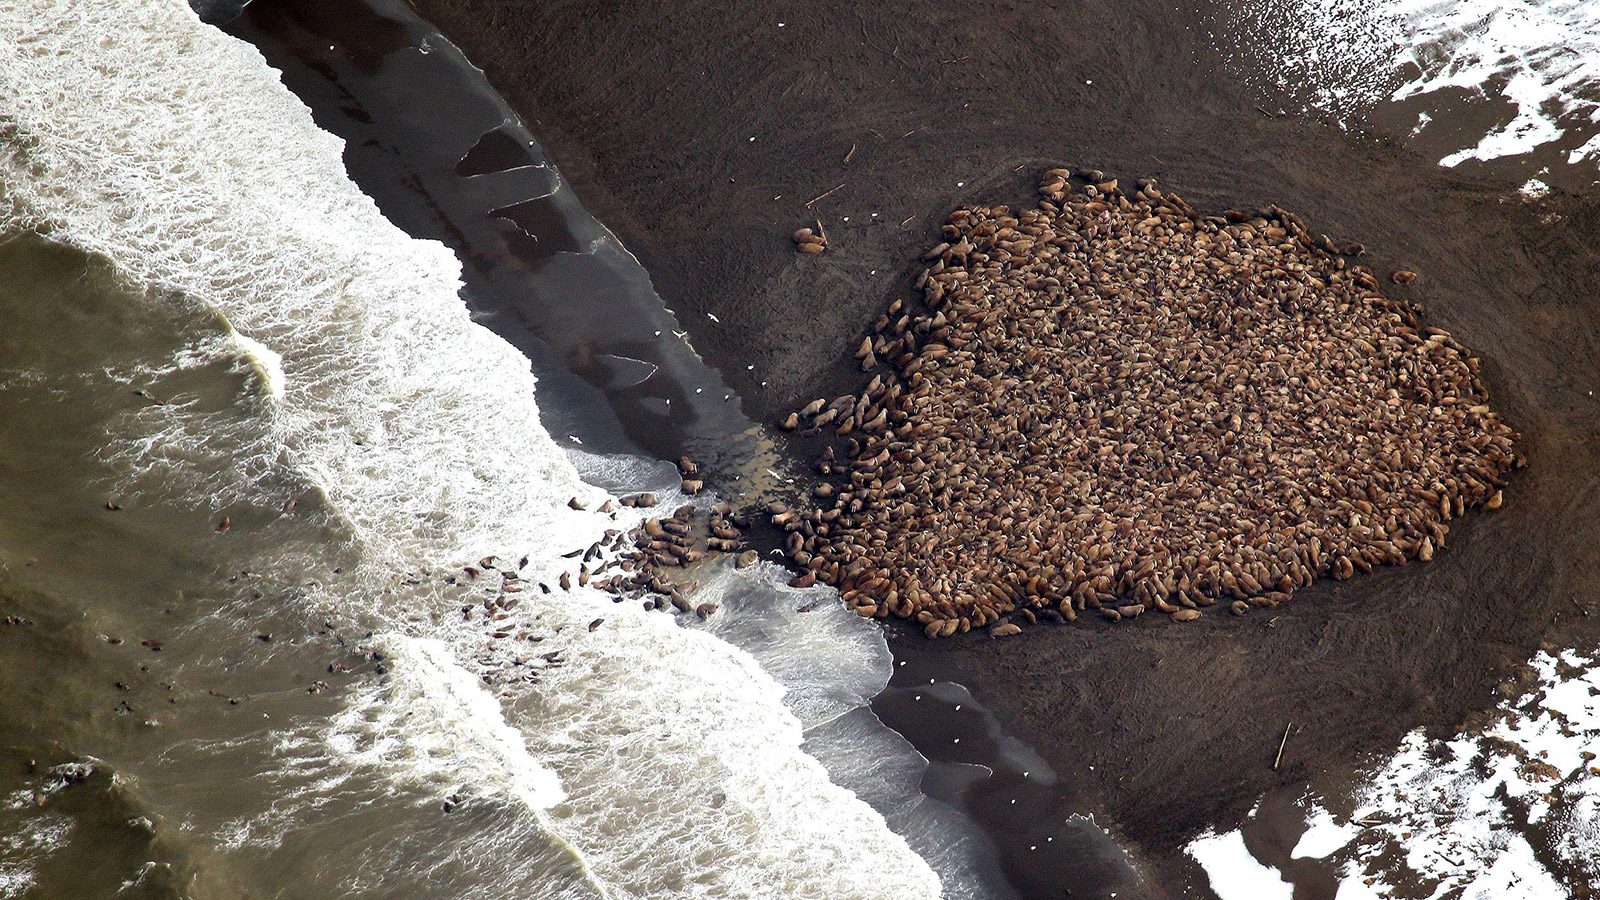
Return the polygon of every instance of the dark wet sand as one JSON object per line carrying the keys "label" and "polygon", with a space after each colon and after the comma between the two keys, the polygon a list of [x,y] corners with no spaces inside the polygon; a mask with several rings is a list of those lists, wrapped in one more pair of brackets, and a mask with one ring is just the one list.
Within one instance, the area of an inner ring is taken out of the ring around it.
{"label": "dark wet sand", "polygon": [[[1382,275],[1401,266],[1423,273],[1415,285],[1394,288],[1483,357],[1495,404],[1522,433],[1530,466],[1513,480],[1503,511],[1467,517],[1436,561],[1306,588],[1285,608],[1180,625],[1161,620],[1034,629],[1000,643],[978,634],[939,642],[899,636],[895,652],[962,682],[1096,803],[1155,866],[1154,879],[1175,896],[1202,875],[1176,851],[1198,827],[1235,825],[1268,787],[1331,779],[1416,726],[1450,727],[1493,700],[1494,684],[1544,641],[1564,646],[1600,633],[1600,491],[1600,372],[1600,212],[1567,195],[1531,208],[1500,185],[1464,180],[1395,144],[1296,118],[1267,118],[1212,58],[1200,19],[1151,0],[1017,11],[974,2],[788,5],[677,0],[669,4],[506,4],[494,0],[421,0],[419,4],[507,94],[585,202],[639,256],[709,362],[721,368],[752,416],[765,421],[811,397],[855,391],[863,381],[850,355],[864,326],[892,299],[908,295],[913,261],[957,202],[1028,204],[1039,168],[1060,163],[1096,166],[1123,177],[1154,176],[1206,212],[1276,203],[1300,215],[1311,229],[1367,245],[1366,263]],[[821,257],[795,255],[788,235],[820,218],[833,244]],[[1023,840],[1005,840],[1008,869],[1028,869]],[[1288,722],[1299,725],[1275,772],[1272,756]]]}

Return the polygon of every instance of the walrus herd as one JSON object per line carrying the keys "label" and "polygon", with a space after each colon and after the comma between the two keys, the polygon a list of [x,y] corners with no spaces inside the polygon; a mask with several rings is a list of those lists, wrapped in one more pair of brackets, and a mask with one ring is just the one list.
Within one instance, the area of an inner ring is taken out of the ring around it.
{"label": "walrus herd", "polygon": [[951,214],[915,283],[921,301],[896,300],[873,325],[855,353],[872,379],[859,394],[812,402],[786,418],[782,427],[840,436],[818,459],[819,480],[805,509],[772,508],[792,562],[832,585],[861,616],[915,618],[933,638],[988,625],[998,637],[1042,617],[1071,620],[1086,609],[1117,622],[1153,609],[1185,622],[1222,601],[1236,613],[1280,603],[1321,575],[1344,579],[1379,565],[1429,559],[1444,544],[1451,520],[1474,507],[1497,508],[1508,471],[1522,464],[1512,431],[1490,407],[1477,360],[1446,332],[1423,325],[1409,303],[1385,297],[1374,274],[1349,260],[1363,249],[1310,234],[1297,217],[1277,207],[1207,216],[1148,181],[1128,193],[1098,171],[1053,169],[1043,175],[1037,208],[962,207]]}
{"label": "walrus herd", "polygon": [[[615,603],[628,599],[642,600],[645,610],[693,611],[702,620],[712,615],[720,608],[714,603],[691,604],[685,595],[695,585],[671,578],[669,570],[690,567],[712,554],[735,554],[735,568],[749,568],[759,560],[757,553],[746,546],[742,529],[751,523],[747,515],[736,513],[728,502],[717,502],[704,511],[692,503],[682,505],[667,516],[646,516],[632,530],[608,529],[601,539],[586,549],[564,554],[568,558],[583,557],[578,570],[577,587],[589,586],[611,594]],[[684,456],[678,463],[682,492],[687,496],[698,494],[702,486],[699,465]],[[617,501],[622,507],[651,508],[659,502],[654,492],[623,496]],[[559,584],[564,591],[573,589],[570,573],[563,572]],[[609,499],[598,511],[614,514],[615,504]]]}

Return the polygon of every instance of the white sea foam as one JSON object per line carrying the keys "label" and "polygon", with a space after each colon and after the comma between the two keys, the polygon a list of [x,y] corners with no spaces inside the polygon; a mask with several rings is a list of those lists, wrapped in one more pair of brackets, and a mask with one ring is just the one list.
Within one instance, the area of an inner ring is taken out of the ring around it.
{"label": "white sea foam", "polygon": [[269,347],[247,336],[235,332],[231,335],[245,358],[256,367],[265,383],[267,394],[275,399],[282,399],[285,380],[281,357]]}
{"label": "white sea foam", "polygon": [[[37,864],[47,858],[64,842],[72,827],[72,820],[58,812],[31,817],[14,830],[0,834],[0,899],[21,898],[37,885]],[[31,792],[22,791],[17,796],[4,798],[7,806],[19,807],[33,804]]]}
{"label": "white sea foam", "polygon": [[374,698],[346,710],[334,723],[331,744],[350,759],[374,765],[395,765],[409,778],[463,789],[462,774],[491,782],[501,792],[538,811],[566,799],[556,776],[531,758],[521,735],[507,724],[498,703],[472,675],[459,666],[449,648],[439,640],[387,634],[374,644],[390,661],[391,674]]}
{"label": "white sea foam", "polygon": [[[586,545],[614,521],[567,505],[576,496],[592,510],[605,495],[584,482],[539,424],[528,360],[470,320],[457,294],[460,267],[442,245],[406,238],[344,176],[339,141],[319,130],[254,49],[201,24],[182,0],[0,0],[0,216],[6,229],[32,229],[110,259],[131,283],[150,287],[146,302],[190,305],[217,316],[234,358],[261,372],[259,431],[244,444],[213,430],[194,403],[155,404],[139,412],[146,434],[108,452],[138,470],[129,476],[167,501],[200,505],[253,501],[251,473],[289,467],[318,487],[355,538],[363,561],[317,602],[361,610],[388,630],[377,638],[393,652],[386,692],[366,702],[405,705],[417,715],[359,709],[366,725],[399,732],[384,742],[351,741],[339,755],[340,722],[322,738],[337,756],[325,759],[290,741],[283,753],[327,769],[310,787],[335,788],[337,767],[392,770],[398,783],[434,785],[453,764],[461,780],[540,810],[536,823],[579,856],[584,880],[613,897],[920,897],[938,894],[938,879],[873,810],[839,787],[801,749],[802,725],[782,704],[783,689],[747,655],[710,635],[678,628],[668,618],[581,591],[557,601],[527,594],[515,621],[542,629],[563,664],[490,695],[476,673],[516,655],[478,630],[429,624],[452,603],[439,587],[395,588],[389,574],[482,555],[531,556],[527,577],[554,580],[562,551]],[[541,895],[538,872],[511,880],[449,887],[456,897]],[[351,869],[381,879],[383,860],[361,860]],[[204,344],[194,364],[210,365],[223,350]],[[201,470],[226,460],[226,479]],[[297,815],[327,814],[308,799]]]}

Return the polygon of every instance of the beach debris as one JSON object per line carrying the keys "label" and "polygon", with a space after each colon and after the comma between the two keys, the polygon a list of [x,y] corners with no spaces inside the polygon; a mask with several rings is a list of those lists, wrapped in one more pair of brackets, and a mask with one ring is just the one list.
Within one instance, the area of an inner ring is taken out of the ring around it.
{"label": "beach debris", "polygon": [[814,204],[827,197],[844,187],[844,183],[840,183],[834,187],[811,199],[804,204],[805,208],[811,209]]}
{"label": "beach debris", "polygon": [[895,299],[854,349],[872,378],[860,394],[811,401],[783,420],[785,427],[810,435],[830,427],[846,451],[817,460],[821,481],[804,508],[768,510],[791,562],[873,617],[914,618],[929,636],[945,636],[1051,610],[1064,621],[1089,608],[1113,623],[1153,610],[1186,622],[1220,601],[1235,615],[1280,604],[1318,577],[1349,578],[1378,566],[1430,559],[1442,548],[1452,520],[1477,507],[1497,508],[1510,471],[1523,465],[1514,433],[1490,407],[1478,360],[1446,331],[1424,325],[1410,303],[1385,297],[1374,274],[1345,257],[1364,249],[1310,233],[1298,217],[1276,206],[1205,215],[1148,179],[1125,185],[1097,169],[1046,170],[1035,209],[965,206],[950,214],[913,285],[921,302]]}

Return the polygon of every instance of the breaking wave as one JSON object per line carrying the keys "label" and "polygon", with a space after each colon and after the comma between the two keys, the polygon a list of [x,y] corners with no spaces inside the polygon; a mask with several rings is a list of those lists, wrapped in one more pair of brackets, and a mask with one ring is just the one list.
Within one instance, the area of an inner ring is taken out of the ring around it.
{"label": "breaking wave", "polygon": [[[783,703],[784,689],[748,655],[715,637],[597,594],[527,592],[489,628],[460,614],[465,587],[439,575],[484,557],[517,560],[521,582],[555,581],[565,552],[631,522],[593,511],[604,501],[540,426],[529,361],[470,319],[458,295],[460,266],[443,245],[407,238],[345,177],[339,141],[319,130],[254,49],[203,24],[181,0],[24,0],[0,4],[0,235],[34,234],[110,262],[132,302],[174,313],[198,329],[182,353],[117,377],[152,385],[179,384],[222,366],[251,386],[222,408],[177,395],[142,409],[108,437],[104,455],[121,471],[118,495],[224,515],[239,540],[264,539],[281,517],[320,517],[337,542],[260,547],[257,564],[299,586],[304,603],[374,632],[364,646],[385,672],[371,691],[352,690],[332,721],[293,723],[276,736],[279,770],[247,772],[285,787],[268,810],[243,810],[208,834],[220,854],[253,843],[279,843],[340,815],[326,799],[344,780],[375,771],[414,805],[476,803],[493,812],[467,847],[418,848],[456,861],[463,883],[437,883],[441,896],[906,898],[938,895],[940,881],[871,808],[837,785],[802,748],[802,725]],[[396,850],[371,839],[348,867],[344,889],[380,884]],[[233,744],[198,741],[192,747],[227,758]]]}

